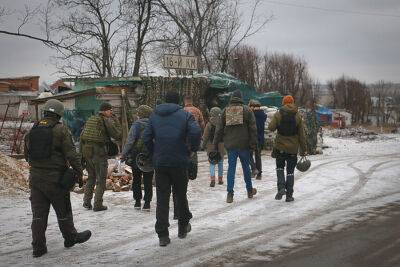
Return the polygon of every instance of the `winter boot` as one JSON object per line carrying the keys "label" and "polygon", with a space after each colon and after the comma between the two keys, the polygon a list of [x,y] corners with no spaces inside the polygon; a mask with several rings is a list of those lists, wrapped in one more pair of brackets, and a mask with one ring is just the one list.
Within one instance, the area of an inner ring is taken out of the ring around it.
{"label": "winter boot", "polygon": [[283,196],[284,194],[285,196],[286,191],[285,193],[285,189],[282,189],[278,190],[278,191],[275,197],[276,200],[281,200]]}
{"label": "winter boot", "polygon": [[93,210],[94,212],[103,211],[108,209],[108,207],[103,205],[97,206],[95,205],[93,208]]}
{"label": "winter boot", "polygon": [[140,210],[141,208],[141,200],[136,200],[134,206],[134,208]]}
{"label": "winter boot", "polygon": [[83,205],[84,208],[88,210],[91,210],[93,208],[91,203],[90,202],[88,203],[84,202]]}
{"label": "winter boot", "polygon": [[251,173],[252,178],[253,178],[257,176],[259,172],[257,169],[253,169]]}
{"label": "winter boot", "polygon": [[215,187],[215,178],[216,177],[212,176],[210,178],[210,187]]}
{"label": "winter boot", "polygon": [[163,237],[159,237],[159,246],[163,246],[161,247],[167,246],[170,242],[171,241],[169,237],[167,236]]}
{"label": "winter boot", "polygon": [[223,185],[223,177],[221,176],[222,177],[218,177],[218,183],[219,185]]}
{"label": "winter boot", "polygon": [[256,180],[261,180],[261,173],[258,173],[256,177]]}
{"label": "winter boot", "polygon": [[191,225],[189,222],[188,224],[184,226],[178,225],[178,237],[181,239],[185,238],[187,235],[191,230]]}
{"label": "winter boot", "polygon": [[247,192],[248,198],[253,198],[254,194],[255,196],[257,192],[257,189],[255,188],[251,188],[253,189]]}
{"label": "winter boot", "polygon": [[228,203],[232,203],[233,202],[233,198],[234,194],[230,192],[228,192],[226,202]]}
{"label": "winter boot", "polygon": [[33,257],[40,257],[45,254],[47,253],[47,247],[45,247],[38,249],[34,249],[33,252]]}
{"label": "winter boot", "polygon": [[294,197],[293,199],[292,194],[288,193],[286,195],[286,200],[284,201],[289,202],[290,202],[294,201]]}
{"label": "winter boot", "polygon": [[145,202],[142,209],[144,211],[150,211],[150,202],[149,201],[145,201]]}
{"label": "winter boot", "polygon": [[91,231],[89,230],[87,230],[76,234],[75,238],[70,240],[67,240],[67,238],[64,242],[64,247],[69,248],[73,246],[78,243],[83,243],[90,239],[91,235]]}

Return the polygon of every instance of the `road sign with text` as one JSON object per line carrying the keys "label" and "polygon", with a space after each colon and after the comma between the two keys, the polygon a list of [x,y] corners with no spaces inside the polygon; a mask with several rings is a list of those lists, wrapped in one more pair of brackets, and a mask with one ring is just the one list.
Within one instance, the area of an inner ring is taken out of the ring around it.
{"label": "road sign with text", "polygon": [[163,64],[164,68],[171,69],[180,69],[193,70],[197,70],[198,68],[198,58],[195,56],[189,56],[177,55],[168,54],[164,55],[164,62]]}

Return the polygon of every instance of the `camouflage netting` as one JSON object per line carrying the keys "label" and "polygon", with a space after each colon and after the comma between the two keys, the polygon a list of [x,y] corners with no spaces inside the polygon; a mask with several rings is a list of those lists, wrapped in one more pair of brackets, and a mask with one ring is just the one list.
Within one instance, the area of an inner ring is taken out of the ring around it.
{"label": "camouflage netting", "polygon": [[191,78],[169,77],[143,77],[142,81],[144,88],[144,94],[139,100],[139,104],[145,104],[154,107],[156,104],[157,100],[163,101],[165,97],[166,92],[173,90],[178,90],[182,100],[184,95],[191,95],[193,98],[194,105],[201,108],[203,112],[206,107],[205,102],[208,86],[208,81],[204,78]]}
{"label": "camouflage netting", "polygon": [[317,120],[316,114],[313,110],[306,112],[303,116],[303,117],[305,124],[305,129],[307,145],[308,154],[312,155],[316,154],[317,142],[317,137],[320,126]]}

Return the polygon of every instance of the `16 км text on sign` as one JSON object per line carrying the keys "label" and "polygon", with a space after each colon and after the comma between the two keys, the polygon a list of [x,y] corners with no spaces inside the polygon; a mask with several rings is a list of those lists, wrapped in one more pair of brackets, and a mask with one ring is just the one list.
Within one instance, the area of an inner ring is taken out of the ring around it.
{"label": "16 \u043a\u043c text on sign", "polygon": [[164,68],[173,69],[182,69],[197,70],[197,57],[193,56],[186,56],[176,55],[166,54],[168,55],[164,55]]}

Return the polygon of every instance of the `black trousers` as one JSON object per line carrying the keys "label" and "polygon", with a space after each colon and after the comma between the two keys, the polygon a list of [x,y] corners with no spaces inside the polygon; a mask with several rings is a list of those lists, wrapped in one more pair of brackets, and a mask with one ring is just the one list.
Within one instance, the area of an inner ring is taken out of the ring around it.
{"label": "black trousers", "polygon": [[187,197],[187,189],[188,183],[187,172],[187,168],[175,167],[158,167],[155,172],[157,201],[155,230],[159,237],[169,236],[168,226],[170,226],[169,221],[169,206],[171,191],[172,187],[176,195],[176,201],[178,213],[178,223],[181,227],[187,225],[192,217],[189,207]]}
{"label": "black trousers", "polygon": [[70,197],[70,192],[62,188],[57,183],[42,183],[40,184],[29,185],[31,190],[30,195],[31,206],[33,217],[31,226],[32,232],[32,245],[34,250],[39,250],[46,247],[46,240],[45,233],[47,228],[49,211],[51,205],[55,211],[57,217],[59,228],[65,240],[71,240],[75,238],[77,232],[74,226]]}
{"label": "black trousers", "polygon": [[[277,184],[278,190],[282,189],[286,189],[287,194],[291,195],[293,194],[294,180],[294,170],[296,166],[297,162],[297,155],[295,154],[290,154],[283,152],[277,152],[276,162],[277,180]],[[286,180],[285,177],[284,169],[286,165]]]}
{"label": "black trousers", "polygon": [[261,153],[261,149],[259,146],[257,149],[251,152],[250,165],[252,171],[254,171],[254,169],[257,169],[259,174],[263,173],[262,172],[262,168]]}
{"label": "black trousers", "polygon": [[141,200],[142,198],[142,191],[141,187],[142,183],[142,179],[143,177],[144,191],[144,198],[143,198],[145,202],[151,202],[153,193],[152,182],[154,171],[150,172],[142,172],[140,169],[132,167],[133,175],[132,188],[133,194],[133,198],[136,200]]}

